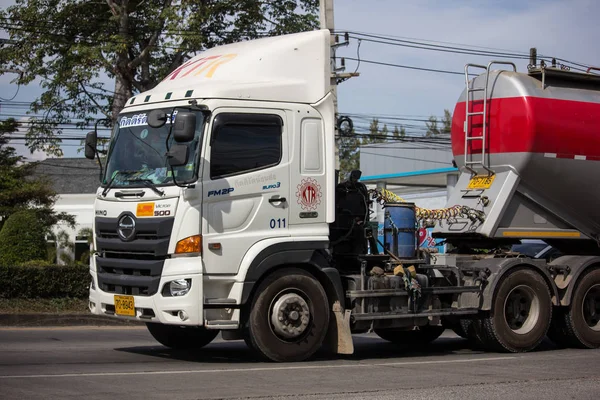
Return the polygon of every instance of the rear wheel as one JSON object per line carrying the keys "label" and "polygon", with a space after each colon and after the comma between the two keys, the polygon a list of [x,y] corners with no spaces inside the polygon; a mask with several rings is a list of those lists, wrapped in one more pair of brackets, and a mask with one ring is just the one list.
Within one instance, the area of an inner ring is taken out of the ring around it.
{"label": "rear wheel", "polygon": [[417,330],[387,329],[376,329],[375,332],[379,337],[392,343],[408,347],[427,345],[437,339],[445,330],[445,328],[441,326],[430,326],[429,325],[421,327]]}
{"label": "rear wheel", "polygon": [[249,317],[247,335],[245,339],[249,346],[271,361],[281,362],[302,361],[313,355],[322,345],[326,335],[329,324],[329,304],[327,296],[321,284],[310,274],[306,271],[294,268],[277,271],[271,275],[261,284],[253,301]]}
{"label": "rear wheel", "polygon": [[594,269],[587,273],[578,281],[574,291],[570,306],[566,309],[562,310],[553,321],[552,329],[549,333],[550,338],[560,346],[568,346],[584,348],[596,348],[600,347],[600,269]]}
{"label": "rear wheel", "polygon": [[543,340],[548,330],[552,316],[552,306],[550,293],[545,281],[539,273],[528,269],[518,269],[511,272],[501,280],[495,293],[490,314],[474,326],[482,344],[495,350],[514,352],[524,352],[536,348]]}
{"label": "rear wheel", "polygon": [[155,323],[146,323],[147,328],[153,337],[160,343],[170,348],[177,349],[199,349],[209,344],[218,335],[219,331],[217,330],[208,330],[203,327],[188,327],[172,325],[167,325]]}

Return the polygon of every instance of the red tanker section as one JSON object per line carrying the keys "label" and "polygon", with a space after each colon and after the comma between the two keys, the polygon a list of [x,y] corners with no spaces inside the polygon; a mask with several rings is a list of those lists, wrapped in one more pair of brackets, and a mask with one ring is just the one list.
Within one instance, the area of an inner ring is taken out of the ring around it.
{"label": "red tanker section", "polygon": [[[492,207],[497,206],[488,218],[491,222],[480,229],[483,234],[493,236],[519,236],[519,229],[526,231],[527,237],[545,237],[540,232],[553,237],[596,238],[600,244],[600,211],[597,205],[600,200],[600,125],[600,75],[543,68],[521,73],[513,71],[489,71],[470,80],[468,88],[464,90],[454,109],[451,134],[453,155],[458,167],[468,167],[466,172],[495,176],[495,184],[485,193]],[[515,182],[509,183],[508,172],[516,174]],[[469,205],[467,200],[458,198],[454,200]]]}
{"label": "red tanker section", "polygon": [[[586,89],[585,82],[578,84],[542,87],[541,81],[527,74],[504,71],[500,73],[491,71],[488,85],[486,154],[490,154],[490,165],[494,164],[494,154],[505,153],[537,153],[552,157],[585,160],[600,160],[600,98],[598,89],[595,84]],[[466,91],[454,108],[452,127],[452,150],[460,166],[464,159],[465,149]],[[481,137],[483,132],[483,115],[470,116],[470,137]],[[481,155],[483,140],[470,140],[466,153],[473,159]],[[481,94],[469,100],[469,112],[482,112],[484,104]],[[473,85],[481,87],[485,86],[481,75]]]}

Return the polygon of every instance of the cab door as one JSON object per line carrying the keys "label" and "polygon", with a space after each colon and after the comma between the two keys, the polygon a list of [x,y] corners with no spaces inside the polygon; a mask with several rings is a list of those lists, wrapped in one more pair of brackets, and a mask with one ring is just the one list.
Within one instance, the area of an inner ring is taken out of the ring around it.
{"label": "cab door", "polygon": [[208,142],[206,147],[203,171],[203,257],[206,274],[237,274],[242,258],[256,242],[279,237],[288,236],[290,189],[288,181],[289,171],[289,157],[286,115],[284,111],[275,109],[247,109],[221,108],[214,111]]}

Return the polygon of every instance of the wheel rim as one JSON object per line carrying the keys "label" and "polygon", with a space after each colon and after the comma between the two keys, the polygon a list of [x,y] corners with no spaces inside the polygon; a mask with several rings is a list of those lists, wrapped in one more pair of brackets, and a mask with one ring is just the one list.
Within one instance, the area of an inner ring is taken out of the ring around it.
{"label": "wheel rim", "polygon": [[271,327],[274,333],[281,339],[288,341],[294,341],[302,337],[307,331],[311,318],[310,309],[308,304],[304,297],[297,293],[292,292],[278,294],[273,301],[270,310]]}
{"label": "wheel rim", "polygon": [[583,299],[582,306],[582,312],[584,319],[586,323],[592,330],[596,331],[600,331],[600,283],[589,288],[585,295]]}
{"label": "wheel rim", "polygon": [[517,334],[527,334],[534,328],[540,317],[540,303],[539,298],[531,287],[524,285],[519,285],[511,290],[505,300],[504,311],[505,320],[510,329]]}

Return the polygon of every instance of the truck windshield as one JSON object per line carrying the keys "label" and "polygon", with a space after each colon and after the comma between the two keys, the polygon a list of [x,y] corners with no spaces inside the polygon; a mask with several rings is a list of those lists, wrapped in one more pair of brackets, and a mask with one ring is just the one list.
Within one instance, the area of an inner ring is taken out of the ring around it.
{"label": "truck windshield", "polygon": [[[166,155],[167,151],[174,143],[174,138],[172,134],[168,136],[171,126],[169,115],[173,114],[172,120],[176,120],[177,109],[170,108],[161,110],[167,114],[167,123],[159,128],[153,128],[148,125],[147,118],[149,111],[123,114],[118,119],[109,151],[106,172],[102,182],[103,186],[110,183],[110,187],[142,187],[150,183],[156,186],[174,184],[171,170]],[[197,175],[200,149],[205,118],[201,111],[196,113],[196,127],[195,138],[187,144],[188,148],[188,161],[186,165],[173,168],[177,183],[187,183],[197,180]]]}

